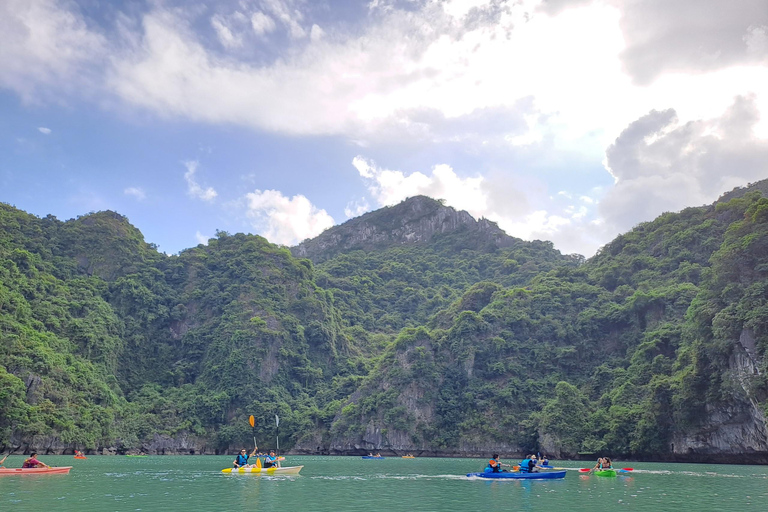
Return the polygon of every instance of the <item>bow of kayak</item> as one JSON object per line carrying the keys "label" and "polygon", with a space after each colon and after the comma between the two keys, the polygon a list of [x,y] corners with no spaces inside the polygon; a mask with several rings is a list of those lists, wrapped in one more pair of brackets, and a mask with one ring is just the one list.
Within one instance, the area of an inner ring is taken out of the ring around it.
{"label": "bow of kayak", "polygon": [[41,474],[68,474],[73,466],[69,466],[67,467],[51,467],[29,468],[0,468],[0,476],[9,475],[18,475]]}
{"label": "bow of kayak", "polygon": [[241,474],[264,475],[279,475],[298,474],[303,467],[303,465],[299,466],[287,467],[280,467],[260,468],[256,467],[240,468],[228,468],[221,470],[222,473],[229,474]]}

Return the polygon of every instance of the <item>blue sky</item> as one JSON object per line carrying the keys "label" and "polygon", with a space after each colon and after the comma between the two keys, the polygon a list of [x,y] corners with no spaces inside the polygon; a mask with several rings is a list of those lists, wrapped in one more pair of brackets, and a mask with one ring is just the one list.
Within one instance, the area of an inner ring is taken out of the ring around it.
{"label": "blue sky", "polygon": [[635,0],[541,0],[349,1],[265,0],[187,1],[7,0],[0,7],[0,200],[40,216],[52,214],[63,220],[108,208],[127,216],[160,249],[171,254],[205,241],[219,231],[259,233],[275,243],[291,245],[360,214],[420,193],[447,200],[447,204],[495,221],[512,236],[553,241],[559,250],[590,255],[621,232],[662,213],[714,201],[723,191],[768,177],[768,11],[763,0]]}

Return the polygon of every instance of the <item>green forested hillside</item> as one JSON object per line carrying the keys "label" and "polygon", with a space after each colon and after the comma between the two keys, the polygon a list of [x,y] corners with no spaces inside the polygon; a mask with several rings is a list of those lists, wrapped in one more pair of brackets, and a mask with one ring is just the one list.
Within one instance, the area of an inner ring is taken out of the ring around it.
{"label": "green forested hillside", "polygon": [[[765,356],[768,331],[768,201],[759,191],[741,191],[714,205],[665,214],[615,239],[588,261],[558,253],[549,242],[525,242],[500,236],[492,225],[476,231],[471,223],[441,230],[418,242],[388,240],[375,246],[353,246],[354,225],[344,227],[349,250],[325,252],[316,265],[258,236],[220,233],[208,243],[170,257],[160,253],[122,216],[106,211],[63,222],[49,216],[41,219],[0,203],[0,446],[179,453],[219,453],[252,439],[247,415],[258,417],[257,436],[265,446],[274,438],[274,414],[280,414],[281,447],[299,450],[347,453],[371,449],[444,454],[473,454],[496,448],[504,452],[541,451],[564,457],[603,451],[623,457],[726,460],[740,449],[756,461],[767,461]],[[407,225],[396,208],[373,216],[379,227]],[[444,208],[421,199],[420,226],[431,226],[423,217]]]}

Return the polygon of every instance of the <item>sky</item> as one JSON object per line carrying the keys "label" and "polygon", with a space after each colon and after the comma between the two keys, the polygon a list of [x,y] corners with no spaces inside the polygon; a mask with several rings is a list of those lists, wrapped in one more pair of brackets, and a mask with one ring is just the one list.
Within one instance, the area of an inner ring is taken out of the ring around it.
{"label": "sky", "polygon": [[593,254],[618,235],[665,212],[711,203],[731,188],[768,178],[768,2],[764,0],[217,0],[1,0],[0,5],[0,200],[33,214],[66,220],[95,211],[114,210],[126,216],[158,249],[171,255],[205,242],[219,231],[255,233],[288,247],[361,214],[422,194],[495,222],[511,236],[552,241],[563,253]]}

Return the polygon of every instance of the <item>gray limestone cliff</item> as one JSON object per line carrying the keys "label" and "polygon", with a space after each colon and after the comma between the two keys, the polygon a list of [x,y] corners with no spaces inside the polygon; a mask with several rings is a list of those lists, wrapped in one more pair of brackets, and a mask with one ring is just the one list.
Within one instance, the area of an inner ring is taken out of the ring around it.
{"label": "gray limestone cliff", "polygon": [[327,230],[315,238],[306,240],[291,249],[293,256],[301,258],[308,258],[316,263],[324,261],[340,253],[357,249],[370,250],[379,249],[391,246],[429,242],[435,235],[448,233],[463,229],[487,243],[497,247],[511,247],[523,241],[505,234],[497,224],[486,219],[476,220],[467,212],[444,206],[442,202],[425,196],[415,196],[404,201],[397,205],[370,212]]}

